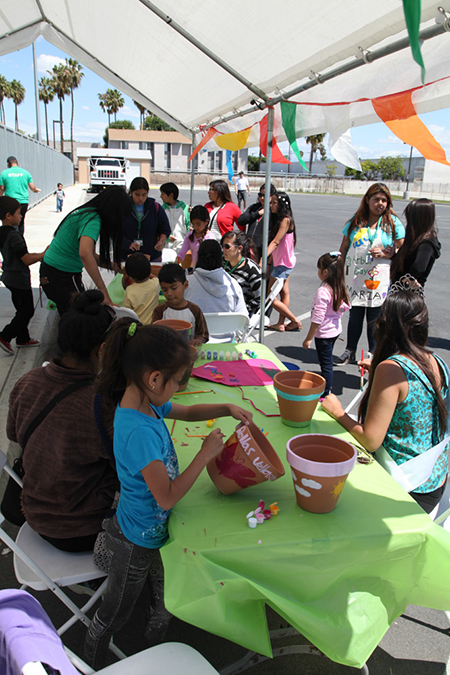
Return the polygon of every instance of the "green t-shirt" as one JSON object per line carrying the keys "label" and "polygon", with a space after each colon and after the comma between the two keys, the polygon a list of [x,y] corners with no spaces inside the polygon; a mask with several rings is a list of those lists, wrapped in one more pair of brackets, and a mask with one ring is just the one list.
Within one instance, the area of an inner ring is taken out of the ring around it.
{"label": "green t-shirt", "polygon": [[5,187],[4,195],[17,199],[22,204],[27,204],[29,201],[28,186],[33,180],[31,175],[28,171],[17,166],[14,166],[1,172],[0,177],[0,185]]}
{"label": "green t-shirt", "polygon": [[61,225],[44,256],[44,262],[62,271],[74,273],[81,272],[83,268],[83,264],[79,255],[79,241],[82,236],[88,236],[96,242],[99,236],[101,227],[101,220],[96,210],[84,208],[80,208],[68,214],[61,224]]}

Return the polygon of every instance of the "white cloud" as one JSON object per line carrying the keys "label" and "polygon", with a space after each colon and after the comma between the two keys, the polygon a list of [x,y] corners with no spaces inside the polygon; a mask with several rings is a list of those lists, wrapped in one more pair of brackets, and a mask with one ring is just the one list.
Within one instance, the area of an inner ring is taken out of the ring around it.
{"label": "white cloud", "polygon": [[61,58],[54,55],[40,54],[37,59],[38,71],[39,73],[48,74],[47,71],[51,71],[54,65],[57,65],[61,63],[65,63],[64,59]]}
{"label": "white cloud", "polygon": [[88,111],[90,110],[90,107],[86,105],[85,105],[81,107],[83,108],[81,109]]}
{"label": "white cloud", "polygon": [[377,141],[378,144],[384,144],[382,143],[391,144],[399,144],[404,143],[398,137],[394,136],[390,136],[383,138],[379,138]]}
{"label": "white cloud", "polygon": [[120,115],[123,113],[130,117],[140,118],[140,114],[137,108],[131,108],[130,106],[124,105],[117,114]]}

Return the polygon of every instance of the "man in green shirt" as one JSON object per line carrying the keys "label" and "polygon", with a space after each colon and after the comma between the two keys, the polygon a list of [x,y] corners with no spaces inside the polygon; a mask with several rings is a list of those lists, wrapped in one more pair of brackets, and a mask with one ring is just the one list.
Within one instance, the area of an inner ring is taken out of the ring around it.
{"label": "man in green shirt", "polygon": [[8,196],[18,200],[21,206],[21,212],[22,218],[18,228],[20,233],[24,236],[24,230],[25,216],[28,206],[29,199],[28,192],[28,188],[34,192],[39,194],[40,190],[33,184],[31,174],[26,170],[19,167],[17,159],[11,155],[7,160],[7,169],[0,173],[0,196]]}

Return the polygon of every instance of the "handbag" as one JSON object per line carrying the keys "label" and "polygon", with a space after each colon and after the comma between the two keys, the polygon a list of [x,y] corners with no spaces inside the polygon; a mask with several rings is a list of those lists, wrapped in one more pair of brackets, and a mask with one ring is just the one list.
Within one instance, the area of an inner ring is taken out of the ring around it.
{"label": "handbag", "polygon": [[[32,421],[25,432],[22,445],[22,455],[14,461],[12,469],[22,480],[24,476],[23,461],[23,455],[27,442],[35,430],[59,402],[75,391],[81,388],[92,384],[92,380],[85,379],[76,381],[57,394]],[[11,523],[20,527],[27,521],[22,506],[22,488],[12,476],[10,475],[1,504],[0,509],[4,517]]]}

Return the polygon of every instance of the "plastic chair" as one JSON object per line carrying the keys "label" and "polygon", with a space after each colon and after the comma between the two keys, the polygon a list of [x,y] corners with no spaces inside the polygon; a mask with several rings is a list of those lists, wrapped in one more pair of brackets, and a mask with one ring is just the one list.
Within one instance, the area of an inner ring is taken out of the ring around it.
{"label": "plastic chair", "polygon": [[114,306],[113,309],[116,315],[117,319],[126,318],[130,318],[135,321],[140,321],[138,316],[135,311],[130,308],[122,307],[118,307]]}
{"label": "plastic chair", "polygon": [[[60,636],[79,620],[85,625],[89,627],[90,620],[85,613],[97,602],[106,589],[107,579],[103,581],[85,604],[80,609],[62,589],[62,588],[106,577],[104,573],[94,564],[92,552],[80,553],[70,553],[59,550],[43,539],[25,523],[19,530],[14,540],[4,529],[5,517],[0,512],[0,539],[14,552],[14,570],[17,580],[21,585],[21,589],[31,588],[37,591],[51,590],[71,612],[72,616],[56,631]],[[4,453],[0,451],[0,473],[3,469],[21,485],[21,481],[10,467]],[[119,658],[125,658],[124,654],[111,643],[110,648]]]}
{"label": "plastic chair", "polygon": [[[241,342],[248,342],[248,341],[255,329],[259,328],[261,315],[261,311],[256,312],[258,313],[252,315],[252,316],[249,320],[247,327],[242,337]],[[266,313],[281,290],[284,283],[284,279],[276,279],[272,287],[270,292],[267,297],[265,303],[264,313]]]}
{"label": "plastic chair", "polygon": [[242,333],[245,332],[248,322],[248,316],[243,314],[239,314],[231,312],[220,312],[216,313],[205,313],[204,316],[207,324],[209,335],[209,340],[207,344],[237,342],[243,342]]}
{"label": "plastic chair", "polygon": [[162,263],[175,262],[177,257],[177,254],[175,250],[176,249],[164,248],[162,250]]}

